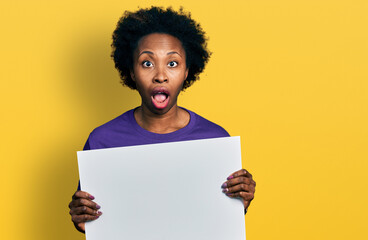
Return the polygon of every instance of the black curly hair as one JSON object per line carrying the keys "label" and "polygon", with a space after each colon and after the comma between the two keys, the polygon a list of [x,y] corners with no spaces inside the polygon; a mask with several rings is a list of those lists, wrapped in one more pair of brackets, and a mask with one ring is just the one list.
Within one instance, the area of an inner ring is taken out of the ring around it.
{"label": "black curly hair", "polygon": [[138,45],[138,41],[143,37],[152,33],[164,33],[174,36],[180,40],[186,53],[186,65],[189,70],[187,79],[184,82],[182,90],[192,85],[194,81],[198,80],[200,74],[204,69],[206,63],[207,63],[211,53],[207,50],[207,40],[201,26],[192,19],[190,13],[186,13],[181,7],[179,11],[175,11],[170,7],[165,9],[160,7],[150,7],[152,8],[140,9],[135,12],[125,11],[124,15],[121,17],[113,34],[112,51],[111,57],[113,58],[116,68],[120,74],[122,84],[136,90],[136,86],[130,75],[130,71],[133,67],[133,54]]}

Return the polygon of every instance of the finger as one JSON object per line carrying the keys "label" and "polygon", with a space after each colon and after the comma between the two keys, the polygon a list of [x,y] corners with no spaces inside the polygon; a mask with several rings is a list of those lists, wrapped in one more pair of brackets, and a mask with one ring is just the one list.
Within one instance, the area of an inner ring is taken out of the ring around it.
{"label": "finger", "polygon": [[81,207],[72,208],[69,213],[71,215],[81,215],[86,214],[98,216],[96,215],[102,215],[102,212],[85,206],[81,206]]}
{"label": "finger", "polygon": [[247,201],[243,201],[244,208],[247,209],[249,207],[251,200]]}
{"label": "finger", "polygon": [[97,216],[96,216],[85,214],[81,215],[72,215],[72,221],[77,224],[80,223],[82,223],[94,220],[99,218],[98,214]]}
{"label": "finger", "polygon": [[251,184],[255,186],[254,187],[256,186],[256,182],[252,179]]}
{"label": "finger", "polygon": [[239,177],[235,178],[234,178],[223,183],[222,188],[225,188],[240,184],[246,184],[248,185],[252,183],[252,179],[248,178],[244,176]]}
{"label": "finger", "polygon": [[76,224],[75,222],[75,225],[77,229],[78,230],[83,233],[85,233],[85,223],[80,223]]}
{"label": "finger", "polygon": [[253,186],[246,184],[239,184],[232,187],[226,188],[223,189],[224,194],[225,193],[234,193],[243,191],[246,192],[252,192],[253,188]]}
{"label": "finger", "polygon": [[243,192],[229,193],[226,194],[226,195],[233,198],[242,198],[244,202],[245,201],[249,201],[253,200],[254,196],[254,194],[253,193],[245,192],[241,191]]}
{"label": "finger", "polygon": [[78,207],[84,206],[97,210],[101,208],[98,204],[90,200],[82,198],[78,198],[80,199],[73,200],[70,202],[69,207],[70,209]]}
{"label": "finger", "polygon": [[229,180],[240,176],[244,176],[252,178],[252,174],[251,174],[245,169],[241,169],[231,174],[227,179]]}
{"label": "finger", "polygon": [[73,199],[83,198],[93,200],[96,198],[94,196],[86,192],[82,191],[77,191],[73,194],[72,199],[75,200]]}

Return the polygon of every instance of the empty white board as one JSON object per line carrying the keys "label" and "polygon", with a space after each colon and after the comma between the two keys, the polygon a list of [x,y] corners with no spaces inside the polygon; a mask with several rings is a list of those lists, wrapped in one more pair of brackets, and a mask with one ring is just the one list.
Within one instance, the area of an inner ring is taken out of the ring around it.
{"label": "empty white board", "polygon": [[99,219],[86,223],[86,240],[112,240],[116,239],[131,240],[245,240],[245,234],[244,210],[240,199],[231,199],[222,192],[221,185],[231,173],[241,169],[240,137],[225,137],[220,138],[135,146],[83,151],[78,152],[78,159],[81,189],[95,196],[95,202],[99,204],[103,213]]}

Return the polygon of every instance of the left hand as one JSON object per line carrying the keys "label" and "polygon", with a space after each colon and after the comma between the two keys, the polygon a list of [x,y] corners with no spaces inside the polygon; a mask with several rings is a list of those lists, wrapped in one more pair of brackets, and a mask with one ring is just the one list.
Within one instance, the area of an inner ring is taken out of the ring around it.
{"label": "left hand", "polygon": [[235,172],[231,174],[223,184],[221,187],[223,188],[223,192],[228,196],[233,198],[237,197],[242,199],[244,207],[244,209],[247,209],[254,197],[256,183],[253,179],[251,174],[246,170],[245,169],[241,169],[241,170]]}

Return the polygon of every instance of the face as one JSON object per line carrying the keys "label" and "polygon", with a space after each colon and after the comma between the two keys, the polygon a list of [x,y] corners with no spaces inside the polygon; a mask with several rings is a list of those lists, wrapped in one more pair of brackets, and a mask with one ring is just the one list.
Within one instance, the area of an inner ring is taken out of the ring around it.
{"label": "face", "polygon": [[167,34],[152,33],[144,37],[139,41],[133,57],[133,68],[131,72],[131,76],[136,85],[138,91],[142,99],[142,107],[147,109],[156,114],[163,114],[177,106],[177,98],[182,88],[184,81],[188,74],[188,70],[186,66],[186,58],[185,51],[179,39]]}

